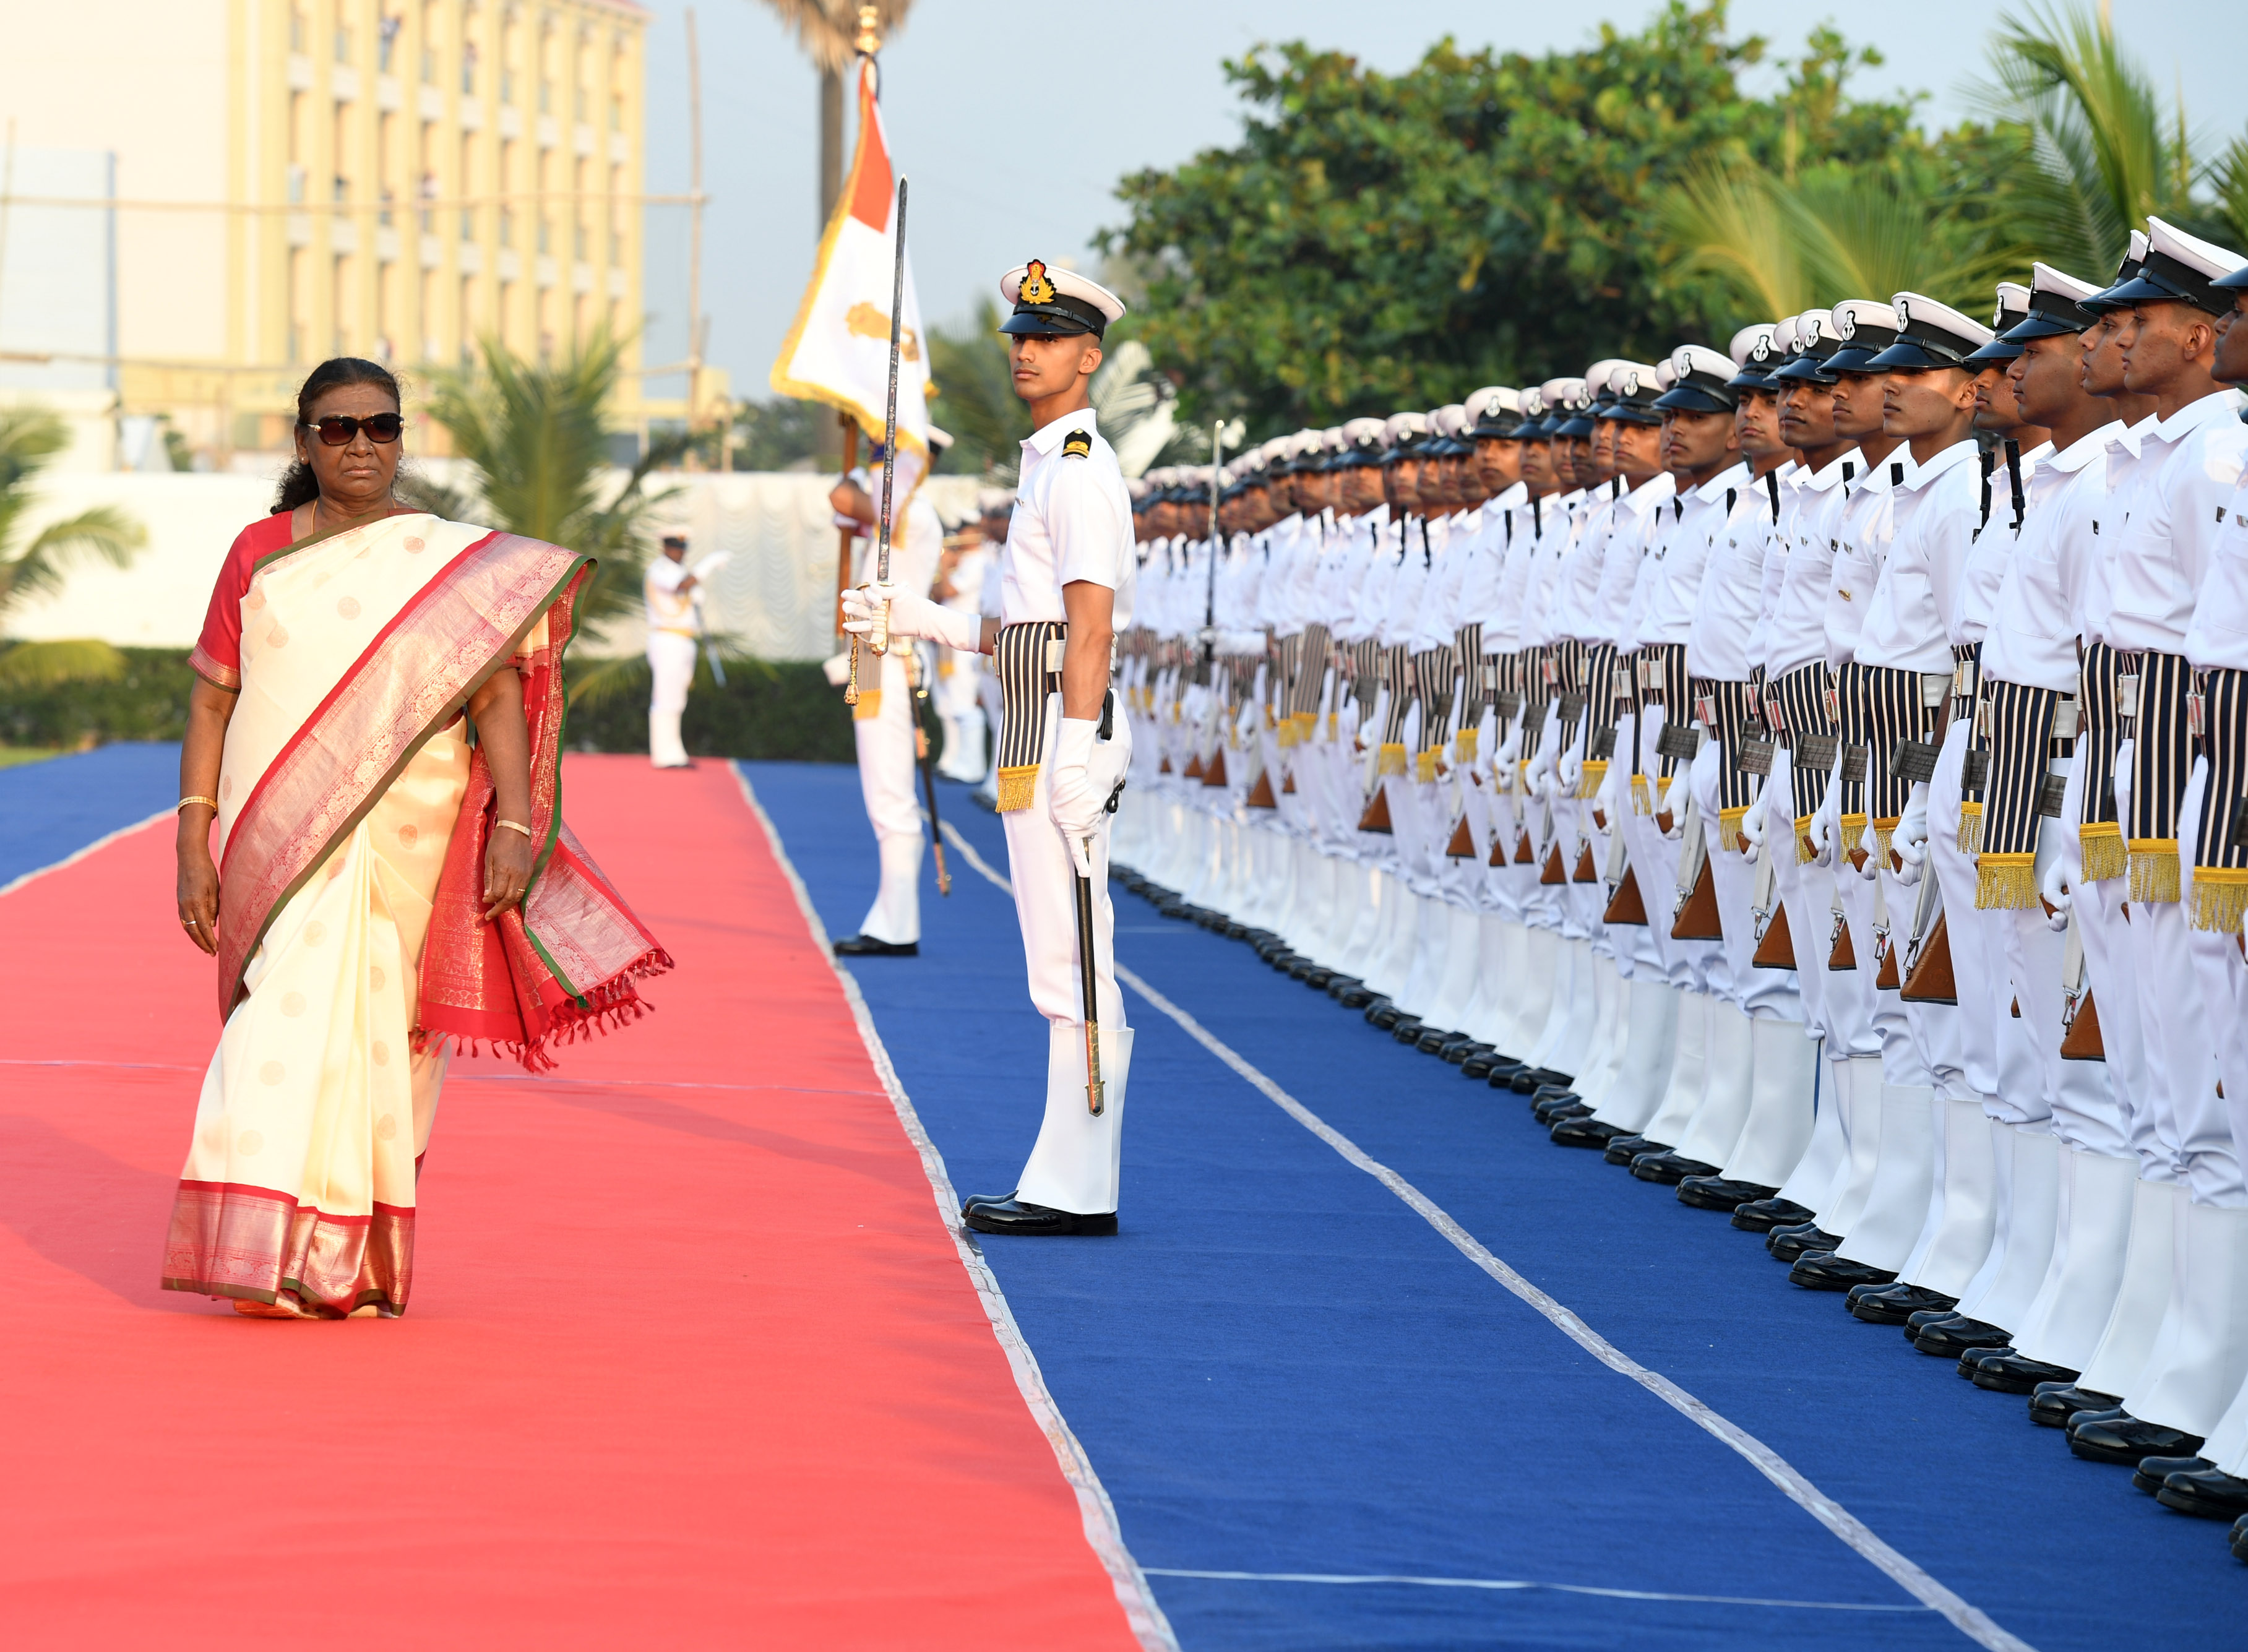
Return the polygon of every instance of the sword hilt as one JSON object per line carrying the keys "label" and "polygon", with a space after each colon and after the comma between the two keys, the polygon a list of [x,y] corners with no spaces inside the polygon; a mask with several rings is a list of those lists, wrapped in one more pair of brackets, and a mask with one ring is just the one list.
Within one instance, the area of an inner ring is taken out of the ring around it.
{"label": "sword hilt", "polygon": [[889,604],[885,601],[877,606],[874,615],[874,628],[867,635],[868,645],[873,654],[878,656],[887,654],[890,641],[889,620]]}
{"label": "sword hilt", "polygon": [[861,696],[858,682],[860,638],[854,633],[850,639],[848,675],[844,696],[846,704],[856,707]]}

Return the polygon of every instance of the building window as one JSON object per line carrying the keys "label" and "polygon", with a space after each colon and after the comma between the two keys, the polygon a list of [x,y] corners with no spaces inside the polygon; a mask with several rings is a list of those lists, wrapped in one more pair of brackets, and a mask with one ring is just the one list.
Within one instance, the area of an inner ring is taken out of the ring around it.
{"label": "building window", "polygon": [[379,24],[378,44],[378,65],[380,72],[386,75],[391,73],[398,36],[402,27],[403,17],[394,14],[382,17]]}
{"label": "building window", "polygon": [[333,40],[335,61],[339,64],[349,64],[353,58],[351,31],[339,18],[334,31]]}
{"label": "building window", "polygon": [[475,278],[464,276],[460,279],[456,322],[460,359],[465,367],[474,362],[475,306]]}
{"label": "building window", "polygon": [[290,17],[289,35],[291,51],[301,56],[306,51],[309,30],[308,20],[300,6],[292,6]]}
{"label": "building window", "polygon": [[464,43],[462,49],[461,90],[464,95],[473,96],[476,90],[477,48],[472,41]]}

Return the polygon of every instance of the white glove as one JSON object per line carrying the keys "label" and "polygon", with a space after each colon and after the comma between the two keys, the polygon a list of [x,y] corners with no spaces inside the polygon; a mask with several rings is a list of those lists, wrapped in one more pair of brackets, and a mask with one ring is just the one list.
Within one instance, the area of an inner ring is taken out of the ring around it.
{"label": "white glove", "polygon": [[2073,901],[2073,894],[2082,875],[2081,842],[2076,823],[2081,812],[2083,775],[2083,742],[2080,741],[2070,760],[2062,813],[2059,820],[2039,831],[2036,874],[2043,899],[2054,909],[2046,918],[2053,932],[2066,931]]}
{"label": "white glove", "polygon": [[1624,761],[1612,759],[1593,801],[1594,824],[1600,830],[1608,831],[1618,819],[1624,805],[1622,799],[1628,783],[1628,764]]}
{"label": "white glove", "polygon": [[1090,771],[1098,726],[1096,720],[1064,718],[1060,722],[1049,784],[1049,818],[1063,836],[1079,875],[1093,875],[1085,841],[1100,827],[1107,799],[1099,792]]}
{"label": "white glove", "polygon": [[1510,726],[1505,738],[1500,742],[1492,757],[1494,771],[1512,771],[1519,758],[1522,738],[1521,719],[1518,717]]}
{"label": "white glove", "polygon": [[875,629],[878,611],[886,601],[888,606],[888,631],[893,637],[925,638],[963,652],[980,652],[982,619],[979,615],[957,613],[924,597],[905,594],[894,585],[870,584],[845,590],[843,596],[844,631],[855,635],[866,635]]}
{"label": "white glove", "polygon": [[1556,764],[1556,776],[1559,785],[1559,796],[1574,799],[1581,789],[1583,762],[1581,755],[1573,744],[1558,755]]}
{"label": "white glove", "polygon": [[730,559],[730,552],[721,550],[711,552],[699,560],[689,568],[689,572],[698,580],[707,579],[710,574],[726,565]]}
{"label": "white glove", "polygon": [[1891,847],[1900,864],[1892,873],[1901,885],[1910,887],[1917,885],[1924,873],[1928,856],[1928,826],[1929,787],[1925,783],[1915,783],[1896,827],[1892,832]]}
{"label": "white glove", "polygon": [[1818,807],[1813,812],[1807,835],[1813,848],[1813,862],[1825,868],[1835,866],[1838,849],[1840,805],[1840,778],[1837,771],[1830,772]]}
{"label": "white glove", "polygon": [[1759,792],[1739,823],[1738,832],[1747,846],[1740,850],[1744,863],[1754,864],[1764,849],[1766,835],[1765,819],[1765,805],[1772,789],[1768,782]]}
{"label": "white glove", "polygon": [[1658,819],[1667,813],[1671,822],[1669,829],[1662,831],[1662,835],[1669,840],[1682,840],[1684,830],[1685,805],[1688,796],[1689,771],[1682,766],[1665,781],[1658,774],[1655,779],[1655,814]]}

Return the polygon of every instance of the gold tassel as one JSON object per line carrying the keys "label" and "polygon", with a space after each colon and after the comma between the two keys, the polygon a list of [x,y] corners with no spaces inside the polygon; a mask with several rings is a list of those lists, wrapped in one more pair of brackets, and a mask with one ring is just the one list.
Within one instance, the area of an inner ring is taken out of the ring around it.
{"label": "gold tassel", "polygon": [[1894,831],[1902,817],[1877,819],[1871,822],[1876,847],[1876,864],[1885,869],[1889,868]]}
{"label": "gold tassel", "polygon": [[2083,880],[2087,882],[2100,882],[2124,875],[2129,867],[2120,825],[2115,822],[2085,823],[2079,830]]}
{"label": "gold tassel", "polygon": [[1868,816],[1863,813],[1846,813],[1840,816],[1836,853],[1841,856],[1847,856],[1861,847],[1864,833],[1868,823]]}
{"label": "gold tassel", "polygon": [[2040,904],[2034,868],[2035,854],[1991,852],[1978,854],[1976,903],[1978,909],[2028,909]]}
{"label": "gold tassel", "polygon": [[999,768],[997,775],[997,811],[1003,812],[1017,812],[1029,808],[1032,802],[1038,764]]}
{"label": "gold tassel", "polygon": [[1455,737],[1455,746],[1458,762],[1463,765],[1471,765],[1477,760],[1479,747],[1479,730],[1473,726],[1463,726]]}
{"label": "gold tassel", "polygon": [[861,688],[858,699],[852,708],[853,721],[874,720],[881,715],[882,692],[880,688]]}
{"label": "gold tassel", "polygon": [[1631,778],[1631,794],[1633,812],[1641,816],[1651,816],[1653,812],[1648,778],[1645,773],[1635,773]]}
{"label": "gold tassel", "polygon": [[1375,771],[1380,775],[1403,775],[1407,771],[1408,750],[1403,743],[1383,743],[1380,747]]}
{"label": "gold tassel", "polygon": [[1984,805],[1978,801],[1963,800],[1961,806],[1961,818],[1957,845],[1962,853],[1967,855],[1979,855],[1983,843]]}
{"label": "gold tassel", "polygon": [[1737,853],[1740,853],[1737,833],[1741,824],[1748,812],[1748,805],[1721,807],[1718,844],[1722,849]]}
{"label": "gold tassel", "polygon": [[2181,879],[2176,839],[2136,839],[2128,840],[2129,898],[2135,902],[2177,902],[2181,898]]}
{"label": "gold tassel", "polygon": [[1415,771],[1416,779],[1422,783],[1433,783],[1436,778],[1436,770],[1437,753],[1432,749],[1416,753]]}
{"label": "gold tassel", "polygon": [[1295,717],[1292,716],[1278,723],[1275,730],[1277,747],[1284,752],[1292,750],[1299,742],[1301,737],[1299,727]]}
{"label": "gold tassel", "polygon": [[1589,799],[1596,797],[1604,783],[1609,765],[1608,760],[1587,760],[1582,765],[1582,773],[1578,792],[1580,799]]}
{"label": "gold tassel", "polygon": [[1815,816],[1808,814],[1797,818],[1793,822],[1798,864],[1809,864],[1816,859],[1816,850],[1808,833]]}
{"label": "gold tassel", "polygon": [[2248,914],[2248,868],[2211,867],[2197,867],[2194,871],[2191,923],[2197,929],[2224,934],[2238,934],[2241,929],[2244,915]]}

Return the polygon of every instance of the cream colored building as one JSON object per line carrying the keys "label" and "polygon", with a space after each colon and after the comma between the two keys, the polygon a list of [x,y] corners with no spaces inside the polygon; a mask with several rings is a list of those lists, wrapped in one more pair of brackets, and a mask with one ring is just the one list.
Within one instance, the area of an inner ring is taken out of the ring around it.
{"label": "cream colored building", "polygon": [[[600,325],[634,336],[642,317],[643,55],[648,12],[631,0],[97,0],[38,5],[10,4],[0,64],[0,127],[30,161],[12,202],[0,282],[0,399],[79,405],[106,390],[113,420],[163,414],[203,463],[286,445],[294,386],[311,366],[336,353],[370,356],[415,370],[460,365],[487,335],[526,358],[565,348]],[[111,283],[108,360],[21,339],[40,318],[17,313],[8,295],[39,288],[78,279]],[[86,238],[38,232],[86,214],[107,215],[107,270],[37,271],[41,257],[88,258]],[[72,159],[106,159],[112,195],[35,194],[30,178],[99,175]],[[616,422],[639,423],[638,378],[627,375]]]}

